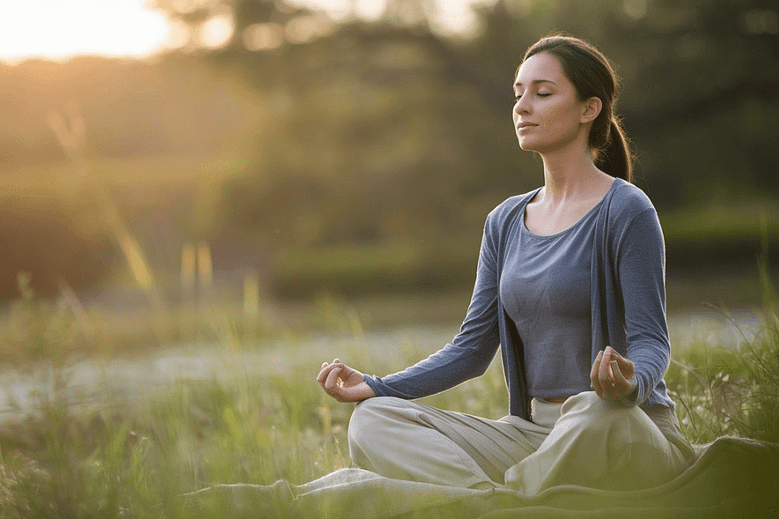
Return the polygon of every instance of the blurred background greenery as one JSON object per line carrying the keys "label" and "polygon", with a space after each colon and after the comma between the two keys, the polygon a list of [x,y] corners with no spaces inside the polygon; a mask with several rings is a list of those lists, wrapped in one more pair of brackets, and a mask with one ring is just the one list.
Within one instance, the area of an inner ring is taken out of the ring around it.
{"label": "blurred background greenery", "polygon": [[[638,155],[635,183],[650,195],[658,209],[667,240],[670,333],[675,355],[666,377],[686,437],[701,444],[728,433],[779,442],[779,284],[779,0],[153,0],[33,0],[0,5],[0,517],[192,517],[178,502],[180,495],[215,483],[306,481],[349,465],[345,434],[351,408],[328,399],[313,380],[322,361],[338,356],[359,369],[380,375],[400,369],[438,349],[452,337],[468,303],[485,215],[501,201],[542,184],[541,160],[519,150],[511,121],[513,75],[526,46],[554,30],[565,31],[596,43],[613,61],[624,82],[619,110]],[[495,418],[505,415],[506,397],[497,361],[486,375],[428,400],[435,405]],[[131,59],[66,50],[93,29],[131,41],[166,40]],[[110,9],[145,4],[158,18],[145,30]],[[21,57],[24,43],[46,47],[53,60]]]}
{"label": "blurred background greenery", "polygon": [[[309,3],[263,0],[156,0],[152,5],[177,27],[177,44],[151,57],[134,60],[81,55],[60,63],[38,59],[0,65],[0,251],[0,299],[18,298],[17,273],[30,273],[29,287],[43,297],[72,289],[86,304],[131,305],[138,290],[152,292],[156,304],[190,299],[207,291],[251,298],[308,299],[326,294],[355,295],[468,289],[472,283],[483,221],[488,211],[509,196],[529,190],[542,182],[540,159],[519,150],[511,123],[513,73],[527,45],[556,29],[591,40],[613,60],[624,82],[619,110],[639,156],[635,182],[656,202],[666,234],[669,272],[672,307],[709,301],[739,306],[760,301],[755,261],[762,242],[774,258],[779,256],[779,6],[776,0],[501,0],[471,4],[428,0],[388,0],[379,7],[367,1]],[[446,23],[453,4],[473,15],[455,29]]]}

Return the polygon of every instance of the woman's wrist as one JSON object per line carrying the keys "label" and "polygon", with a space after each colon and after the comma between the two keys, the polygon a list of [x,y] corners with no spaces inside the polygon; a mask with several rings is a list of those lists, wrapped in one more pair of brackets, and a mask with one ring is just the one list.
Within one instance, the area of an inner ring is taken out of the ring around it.
{"label": "woman's wrist", "polygon": [[367,384],[368,383],[364,381],[354,387],[355,392],[354,397],[356,398],[355,402],[359,402],[376,396],[374,390]]}

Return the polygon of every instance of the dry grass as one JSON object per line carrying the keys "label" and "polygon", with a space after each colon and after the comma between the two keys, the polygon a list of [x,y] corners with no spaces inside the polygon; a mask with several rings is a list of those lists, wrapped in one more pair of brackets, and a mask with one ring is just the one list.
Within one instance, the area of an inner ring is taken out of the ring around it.
{"label": "dry grass", "polygon": [[[29,291],[15,306],[0,327],[5,338],[16,336],[18,370],[34,364],[48,367],[42,371],[53,391],[38,394],[38,414],[22,421],[6,422],[0,427],[0,517],[12,519],[47,517],[189,517],[178,496],[210,485],[236,482],[267,484],[279,479],[301,484],[349,464],[345,433],[352,407],[329,400],[313,381],[313,365],[327,352],[301,349],[303,329],[275,329],[277,342],[289,365],[283,370],[247,370],[236,358],[236,353],[260,347],[267,342],[249,334],[231,318],[215,319],[213,308],[180,316],[192,330],[209,330],[230,369],[225,376],[206,381],[178,381],[142,400],[108,396],[101,406],[74,407],[64,393],[64,369],[73,358],[64,354],[86,338],[77,318],[67,305],[37,301]],[[681,346],[667,377],[686,435],[694,442],[708,442],[725,433],[779,442],[779,329],[774,305],[766,305],[765,329],[753,340],[739,344],[686,344]],[[361,316],[338,299],[321,299],[308,325],[308,335],[326,331],[337,338],[342,355],[368,371],[389,372],[429,354],[432,345],[405,341],[383,358],[370,354]],[[483,377],[427,400],[433,405],[496,418],[505,413],[506,397],[499,363],[495,363]],[[94,348],[110,358],[117,346],[104,344],[107,325],[92,315]]]}

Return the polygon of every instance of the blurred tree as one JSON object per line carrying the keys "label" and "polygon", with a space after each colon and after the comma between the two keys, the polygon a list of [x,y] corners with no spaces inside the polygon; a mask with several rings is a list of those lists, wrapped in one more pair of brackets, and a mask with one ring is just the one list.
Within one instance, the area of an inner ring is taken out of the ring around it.
{"label": "blurred tree", "polygon": [[311,13],[309,9],[294,8],[288,5],[282,0],[153,0],[152,6],[166,13],[171,20],[178,22],[178,26],[186,35],[186,42],[183,47],[184,51],[213,50],[209,44],[209,26],[216,26],[216,30],[224,31],[228,33],[223,45],[216,45],[221,51],[230,50],[238,52],[246,51],[245,37],[252,28],[269,24],[284,26],[295,18]]}
{"label": "blurred tree", "polygon": [[110,272],[113,266],[113,249],[110,240],[94,222],[83,216],[89,213],[91,208],[45,198],[23,198],[6,193],[0,204],[0,247],[4,251],[0,259],[0,300],[20,297],[16,277],[21,273],[31,274],[30,285],[38,294],[49,295],[57,293],[62,283],[82,289],[101,282]]}
{"label": "blurred tree", "polygon": [[[239,239],[258,249],[308,248],[356,244],[409,243],[434,253],[453,240],[478,241],[485,214],[504,198],[541,184],[541,164],[534,156],[520,152],[511,125],[512,77],[528,44],[555,30],[578,35],[598,45],[614,62],[624,81],[619,109],[639,156],[636,181],[662,209],[779,199],[779,59],[779,0],[497,0],[478,9],[479,29],[468,37],[446,38],[435,32],[433,0],[392,0],[380,21],[370,23],[354,18],[340,24],[313,10],[289,7],[281,0],[155,0],[155,4],[189,34],[184,51],[147,66],[76,60],[65,73],[51,67],[29,65],[0,73],[0,93],[17,92],[25,102],[0,104],[0,117],[21,122],[0,127],[0,165],[22,163],[21,142],[29,156],[43,156],[44,141],[28,115],[61,100],[52,91],[80,99],[91,122],[109,114],[116,119],[93,124],[102,130],[87,139],[93,155],[125,157],[167,153],[199,159],[198,152],[226,150],[231,154],[192,202],[177,185],[182,202],[168,203],[169,228],[185,227],[193,212],[187,234],[212,241]],[[138,228],[161,227],[166,214],[144,210],[146,225],[136,216]],[[157,201],[144,190],[138,198]]]}
{"label": "blurred tree", "polygon": [[[256,159],[244,175],[228,184],[224,205],[230,218],[273,240],[300,244],[325,244],[442,237],[443,231],[472,227],[478,237],[481,220],[496,199],[489,195],[485,201],[486,177],[505,178],[503,196],[517,190],[517,179],[508,180],[511,164],[487,168],[495,154],[488,152],[500,145],[515,153],[516,146],[510,124],[511,94],[504,94],[499,126],[477,123],[493,113],[471,83],[451,80],[464,74],[458,55],[429,32],[352,25],[326,39],[286,50],[283,61],[273,60],[273,74],[280,76],[294,71],[292,83],[281,82],[268,90],[266,111],[274,115],[257,138]],[[251,67],[251,74],[263,75],[272,58],[261,56],[266,67]],[[264,84],[268,77],[261,77],[257,83]],[[476,124],[459,124],[465,120]]]}
{"label": "blurred tree", "polygon": [[496,203],[541,182],[539,162],[519,151],[509,123],[512,104],[511,79],[526,47],[538,38],[556,29],[591,40],[613,59],[625,83],[620,109],[639,154],[637,182],[661,205],[706,203],[725,193],[746,198],[765,188],[777,191],[775,172],[776,116],[777,69],[773,7],[746,0],[704,1],[681,5],[671,0],[562,0],[553,3],[535,0],[502,0],[480,9],[482,29],[476,38],[455,42],[436,35],[427,24],[397,25],[398,15],[382,24],[351,23],[305,45],[285,45],[268,52],[246,52],[231,47],[213,54],[217,62],[240,68],[264,95],[267,120],[256,139],[255,158],[243,174],[227,183],[223,200],[225,220],[215,227],[236,226],[274,246],[303,246],[395,240],[425,240],[432,245],[459,231],[476,234],[486,212]]}
{"label": "blurred tree", "polygon": [[[769,151],[777,146],[779,103],[779,33],[776,22],[779,2],[758,2],[747,0],[732,0],[679,4],[670,0],[662,0],[647,16],[637,28],[641,55],[648,57],[637,70],[633,92],[637,101],[631,108],[638,132],[648,143],[652,152],[648,167],[657,178],[658,184],[675,185],[676,189],[663,189],[670,201],[678,204],[692,200],[703,201],[753,195],[768,188],[776,192],[779,185],[775,175],[777,160]],[[763,20],[757,32],[750,20],[756,17]]]}

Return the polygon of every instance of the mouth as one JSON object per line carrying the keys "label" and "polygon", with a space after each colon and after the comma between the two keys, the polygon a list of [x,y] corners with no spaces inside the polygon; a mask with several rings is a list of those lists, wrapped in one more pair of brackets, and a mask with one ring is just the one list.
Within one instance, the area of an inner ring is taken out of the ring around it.
{"label": "mouth", "polygon": [[536,124],[525,122],[522,123],[520,123],[517,127],[518,130],[521,130],[526,128],[538,126]]}

